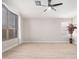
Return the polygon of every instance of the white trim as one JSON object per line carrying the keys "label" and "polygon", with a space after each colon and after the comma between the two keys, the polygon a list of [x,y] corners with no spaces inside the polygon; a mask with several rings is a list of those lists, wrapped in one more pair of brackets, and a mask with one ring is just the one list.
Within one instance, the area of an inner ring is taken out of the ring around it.
{"label": "white trim", "polygon": [[69,43],[69,41],[23,41],[23,43]]}
{"label": "white trim", "polygon": [[18,35],[19,41],[18,39],[18,44],[21,44],[22,43],[21,34],[21,18],[22,17],[18,16]]}

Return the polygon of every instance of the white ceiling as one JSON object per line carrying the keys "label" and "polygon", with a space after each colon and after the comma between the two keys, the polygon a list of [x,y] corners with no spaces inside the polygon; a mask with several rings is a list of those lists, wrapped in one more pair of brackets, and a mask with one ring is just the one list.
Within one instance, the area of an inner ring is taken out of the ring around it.
{"label": "white ceiling", "polygon": [[[23,15],[25,17],[72,17],[76,16],[76,12],[77,6],[76,7],[77,3],[77,0],[52,0],[52,4],[55,3],[53,4],[58,3],[62,2],[63,4],[63,5],[55,7],[57,11],[51,10],[49,10],[45,12],[42,12],[48,7],[36,6],[35,4],[35,0],[3,0],[3,2],[5,2],[8,6],[17,8],[21,15]],[[48,1],[47,3],[48,0],[39,0],[43,3],[41,4],[47,5]]]}

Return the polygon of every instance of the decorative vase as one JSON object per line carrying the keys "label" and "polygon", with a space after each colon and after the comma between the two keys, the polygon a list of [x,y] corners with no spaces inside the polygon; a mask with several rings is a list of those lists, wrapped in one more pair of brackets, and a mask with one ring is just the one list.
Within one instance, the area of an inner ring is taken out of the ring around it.
{"label": "decorative vase", "polygon": [[73,39],[71,38],[69,38],[69,43],[72,44],[73,43]]}

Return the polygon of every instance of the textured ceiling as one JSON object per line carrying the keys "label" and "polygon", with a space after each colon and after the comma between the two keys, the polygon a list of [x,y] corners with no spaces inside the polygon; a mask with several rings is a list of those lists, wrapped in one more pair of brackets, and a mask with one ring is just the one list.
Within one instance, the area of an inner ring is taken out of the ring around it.
{"label": "textured ceiling", "polygon": [[[35,0],[3,0],[3,2],[5,2],[8,6],[12,7],[17,8],[17,9],[20,13],[22,16],[27,17],[71,17],[76,16],[76,12],[77,6],[76,7],[77,3],[77,0],[52,0],[51,4],[59,3],[62,2],[63,4],[63,5],[55,7],[57,11],[51,10],[47,10],[46,12],[42,12],[48,7],[36,6],[35,4]],[[41,4],[47,5],[48,1],[47,3],[48,0],[39,0],[43,3]]]}

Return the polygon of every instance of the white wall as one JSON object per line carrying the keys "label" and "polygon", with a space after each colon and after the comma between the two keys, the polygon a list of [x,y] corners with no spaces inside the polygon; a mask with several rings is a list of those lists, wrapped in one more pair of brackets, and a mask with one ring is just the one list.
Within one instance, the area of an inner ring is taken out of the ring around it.
{"label": "white wall", "polygon": [[69,33],[67,33],[67,29],[65,30],[63,30],[62,23],[65,22],[68,24],[69,22],[70,24],[70,19],[58,18],[46,18],[48,19],[44,18],[35,18],[29,19],[23,18],[23,24],[22,33],[23,41],[26,42],[68,42],[68,38],[69,38],[67,34]]}

